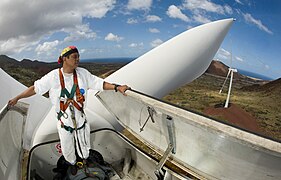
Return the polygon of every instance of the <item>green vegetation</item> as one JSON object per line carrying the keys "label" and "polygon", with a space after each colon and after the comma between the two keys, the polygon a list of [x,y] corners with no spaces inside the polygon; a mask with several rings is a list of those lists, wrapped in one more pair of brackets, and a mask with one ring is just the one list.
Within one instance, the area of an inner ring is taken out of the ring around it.
{"label": "green vegetation", "polygon": [[[231,93],[231,97],[230,101],[236,104],[256,118],[259,126],[263,134],[272,138],[279,140],[281,140],[281,98],[280,94],[272,92],[270,93],[263,91],[249,91],[240,88],[244,86],[249,86],[249,82],[243,82],[234,80]],[[191,83],[183,86],[175,90],[163,98],[164,100],[180,106],[187,109],[202,113],[205,108],[209,107],[213,107],[216,105],[224,103],[227,95],[228,85],[227,83],[222,94],[218,93],[220,89],[224,79],[223,77],[214,76],[212,75],[205,74]],[[220,120],[227,121],[227,119],[223,119],[220,117],[212,117]]]}
{"label": "green vegetation", "polygon": [[14,67],[16,68],[12,68],[9,70],[9,74],[17,80],[23,84],[27,86],[31,86],[35,80],[39,79],[41,76],[32,69],[21,68],[19,67]]}

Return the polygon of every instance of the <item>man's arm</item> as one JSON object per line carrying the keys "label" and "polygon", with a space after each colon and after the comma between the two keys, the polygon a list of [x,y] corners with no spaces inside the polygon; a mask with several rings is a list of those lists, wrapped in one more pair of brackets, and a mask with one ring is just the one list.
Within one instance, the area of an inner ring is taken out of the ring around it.
{"label": "man's arm", "polygon": [[116,92],[118,91],[122,93],[124,95],[126,95],[125,91],[129,89],[131,89],[126,85],[119,85],[113,84],[106,82],[104,82],[103,85],[103,89],[106,90],[115,90]]}
{"label": "man's arm", "polygon": [[10,106],[14,106],[18,101],[19,100],[23,98],[26,98],[32,96],[36,94],[34,89],[34,85],[32,86],[31,86],[20,94],[13,98],[14,99],[9,100],[8,105]]}

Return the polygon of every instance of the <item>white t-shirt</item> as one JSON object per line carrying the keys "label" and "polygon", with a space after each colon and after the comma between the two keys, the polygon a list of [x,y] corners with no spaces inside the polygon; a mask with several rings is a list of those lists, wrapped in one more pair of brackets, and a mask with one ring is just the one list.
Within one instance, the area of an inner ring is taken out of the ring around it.
{"label": "white t-shirt", "polygon": [[[36,94],[38,94],[42,95],[47,92],[49,91],[49,97],[51,101],[51,103],[55,106],[56,112],[60,112],[60,101],[61,87],[59,75],[59,69],[55,69],[50,72],[44,76],[40,79],[34,82],[34,85]],[[84,89],[85,93],[84,94],[85,100],[86,98],[88,89],[94,89],[92,90],[102,91],[103,89],[103,85],[104,81],[103,79],[93,75],[87,70],[83,68],[78,67],[76,70],[78,80],[79,90]],[[73,77],[73,73],[69,74],[65,73],[63,73],[65,85],[65,86],[69,93],[70,93],[74,82]],[[65,124],[65,125],[69,125],[73,127],[69,108],[67,108],[66,112],[68,115],[68,120],[67,120],[63,118],[62,119]],[[80,119],[79,121],[81,112],[79,112],[75,107],[75,115],[77,122],[77,126],[80,127],[82,123],[83,125],[84,119],[81,123]],[[74,97],[75,101],[76,99],[76,94]],[[62,71],[63,72],[63,68]]]}

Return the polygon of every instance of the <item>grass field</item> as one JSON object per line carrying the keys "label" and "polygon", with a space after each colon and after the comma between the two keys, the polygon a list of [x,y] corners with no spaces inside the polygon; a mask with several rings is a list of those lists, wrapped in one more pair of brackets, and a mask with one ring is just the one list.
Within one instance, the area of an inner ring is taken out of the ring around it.
{"label": "grass field", "polygon": [[[280,94],[272,93],[267,93],[263,91],[248,91],[241,89],[243,86],[247,86],[250,84],[248,82],[238,81],[234,81],[233,83],[230,102],[234,103],[240,107],[245,110],[257,119],[260,128],[263,134],[272,138],[276,139],[281,140],[281,98]],[[223,83],[224,79],[223,77],[214,76],[212,75],[205,74],[191,83],[183,86],[175,90],[163,98],[164,100],[182,107],[188,109],[198,112],[202,113],[206,107],[212,107],[218,104],[224,103],[227,95],[228,85],[227,83],[222,94],[218,93]],[[221,119],[219,120],[227,121],[227,119]]]}

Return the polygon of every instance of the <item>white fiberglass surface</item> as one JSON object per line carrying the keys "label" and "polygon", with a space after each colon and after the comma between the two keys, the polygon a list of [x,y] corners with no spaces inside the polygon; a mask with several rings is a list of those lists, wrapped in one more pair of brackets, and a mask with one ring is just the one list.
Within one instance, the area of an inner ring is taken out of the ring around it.
{"label": "white fiberglass surface", "polygon": [[[19,102],[25,103],[29,105],[29,108],[26,117],[26,121],[25,128],[23,136],[23,147],[28,150],[32,147],[33,143],[33,139],[36,134],[37,129],[40,125],[49,111],[51,107],[51,104],[48,99],[42,96],[36,95],[30,98],[22,99]],[[1,87],[6,87],[4,88],[0,88],[0,92],[1,96],[0,101],[0,108],[3,108],[8,102],[8,101],[16,96],[20,93],[24,91],[27,87],[26,87],[14,79],[9,75],[1,69],[0,70],[0,81]]]}
{"label": "white fiberglass surface", "polygon": [[[172,154],[174,160],[188,167],[192,167],[199,174],[208,178],[231,179],[281,179],[281,143],[262,137],[256,135],[219,122],[206,117],[165,103],[134,91],[128,91],[126,96],[113,92],[101,92],[98,96],[100,100],[116,118],[116,119],[140,138],[147,142],[156,149],[160,149],[163,153],[170,142],[175,146],[175,154]],[[149,115],[148,108],[153,109],[153,122]],[[169,130],[168,124],[170,124],[172,130]]]}
{"label": "white fiberglass surface", "polygon": [[[126,150],[130,149],[132,158],[135,164],[134,172],[130,172],[124,179],[157,179],[154,173],[156,165],[155,161],[149,158],[138,150],[113,130],[105,129],[103,130],[99,130],[95,132],[91,133],[91,145],[92,149],[96,150],[102,154],[105,161],[113,165],[122,162],[126,155]],[[33,149],[31,153],[29,164],[29,179],[32,172],[37,174],[45,179],[52,179],[54,175],[52,169],[56,167],[56,163],[61,154],[58,140],[53,142],[47,143],[38,146]],[[178,179],[177,177],[172,179]]]}
{"label": "white fiberglass surface", "polygon": [[[18,112],[14,111],[9,111],[2,115],[4,116],[0,119],[0,176],[2,180],[19,179],[20,179],[21,175],[21,161],[23,150],[22,152],[23,136],[23,128],[25,121],[25,116]],[[6,110],[4,109],[3,108],[2,112]]]}

